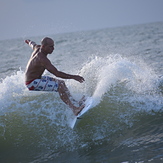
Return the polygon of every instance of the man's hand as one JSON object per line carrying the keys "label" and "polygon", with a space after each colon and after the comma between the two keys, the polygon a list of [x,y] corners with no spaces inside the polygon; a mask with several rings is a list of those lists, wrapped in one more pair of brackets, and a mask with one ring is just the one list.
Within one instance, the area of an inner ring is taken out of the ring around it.
{"label": "man's hand", "polygon": [[83,83],[85,81],[84,78],[78,75],[74,75],[74,78],[73,79],[81,83]]}
{"label": "man's hand", "polygon": [[27,40],[23,41],[28,44],[29,44],[30,40],[29,39]]}

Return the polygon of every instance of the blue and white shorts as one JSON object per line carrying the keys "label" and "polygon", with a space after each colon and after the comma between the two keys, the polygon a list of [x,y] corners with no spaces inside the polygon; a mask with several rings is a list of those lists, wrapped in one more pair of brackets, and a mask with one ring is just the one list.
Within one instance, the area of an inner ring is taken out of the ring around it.
{"label": "blue and white shorts", "polygon": [[29,90],[38,91],[56,91],[57,93],[58,89],[58,80],[54,80],[54,79],[48,76],[42,76],[41,79],[36,79],[32,81],[28,84],[26,84],[26,85]]}

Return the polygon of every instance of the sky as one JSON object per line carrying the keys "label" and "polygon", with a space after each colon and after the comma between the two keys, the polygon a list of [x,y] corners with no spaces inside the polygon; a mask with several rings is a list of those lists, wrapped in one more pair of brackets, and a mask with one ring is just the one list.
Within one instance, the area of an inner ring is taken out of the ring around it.
{"label": "sky", "polygon": [[150,23],[153,22],[163,21],[163,0],[0,0],[0,40],[16,38],[30,39],[31,36],[38,36],[62,33],[81,31],[108,28],[130,25]]}

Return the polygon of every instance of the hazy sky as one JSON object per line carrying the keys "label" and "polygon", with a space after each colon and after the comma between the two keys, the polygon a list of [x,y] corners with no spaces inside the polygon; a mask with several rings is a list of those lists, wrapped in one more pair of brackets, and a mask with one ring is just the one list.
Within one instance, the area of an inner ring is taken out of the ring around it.
{"label": "hazy sky", "polygon": [[35,36],[44,35],[77,31],[96,29],[128,25],[137,24],[141,24],[151,22],[163,21],[163,0],[0,0],[0,40],[5,39],[21,37],[22,38],[28,38],[31,36]]}

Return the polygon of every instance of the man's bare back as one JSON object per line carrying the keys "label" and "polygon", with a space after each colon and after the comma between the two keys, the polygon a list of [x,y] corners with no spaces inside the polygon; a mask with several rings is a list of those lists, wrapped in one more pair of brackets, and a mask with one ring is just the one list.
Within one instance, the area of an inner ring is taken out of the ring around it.
{"label": "man's bare back", "polygon": [[41,76],[45,70],[46,69],[42,66],[41,65],[40,61],[39,61],[41,57],[39,51],[38,53],[39,49],[38,49],[31,57],[27,65],[27,67],[25,75],[25,81],[27,82],[32,80],[41,78]]}

